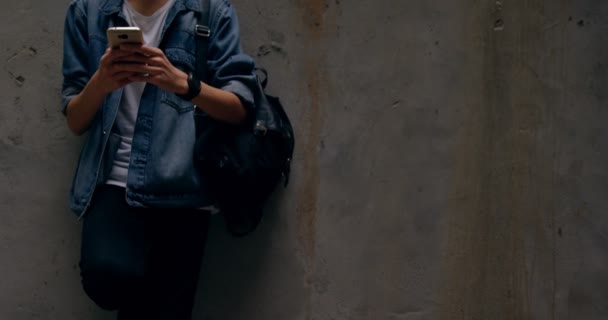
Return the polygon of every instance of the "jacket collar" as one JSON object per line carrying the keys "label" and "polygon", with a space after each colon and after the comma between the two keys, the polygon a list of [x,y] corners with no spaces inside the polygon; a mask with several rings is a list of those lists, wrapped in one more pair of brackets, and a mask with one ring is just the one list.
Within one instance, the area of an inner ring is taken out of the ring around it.
{"label": "jacket collar", "polygon": [[[101,11],[108,15],[116,13],[121,11],[123,2],[124,0],[102,0],[100,4]],[[176,0],[175,6],[179,9],[186,8],[193,11],[200,13],[201,11],[201,6],[199,0]]]}

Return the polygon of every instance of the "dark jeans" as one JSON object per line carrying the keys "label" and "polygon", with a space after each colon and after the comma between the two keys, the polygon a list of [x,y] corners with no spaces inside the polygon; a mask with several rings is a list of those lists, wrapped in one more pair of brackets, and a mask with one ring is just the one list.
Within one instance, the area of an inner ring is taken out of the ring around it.
{"label": "dark jeans", "polygon": [[209,223],[209,212],[190,209],[163,209],[135,208],[128,206],[125,200],[125,189],[113,186],[101,186],[96,190],[90,207],[84,218],[80,267],[83,287],[88,296],[104,310],[118,310],[118,320],[142,319],[190,320]]}

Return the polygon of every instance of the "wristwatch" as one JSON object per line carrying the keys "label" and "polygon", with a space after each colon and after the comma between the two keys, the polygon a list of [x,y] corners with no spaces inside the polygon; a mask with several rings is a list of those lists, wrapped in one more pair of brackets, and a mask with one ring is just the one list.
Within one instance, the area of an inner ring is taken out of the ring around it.
{"label": "wristwatch", "polygon": [[201,82],[191,71],[188,75],[187,84],[188,82],[188,92],[185,94],[177,94],[175,95],[187,101],[191,101],[201,93],[202,87]]}

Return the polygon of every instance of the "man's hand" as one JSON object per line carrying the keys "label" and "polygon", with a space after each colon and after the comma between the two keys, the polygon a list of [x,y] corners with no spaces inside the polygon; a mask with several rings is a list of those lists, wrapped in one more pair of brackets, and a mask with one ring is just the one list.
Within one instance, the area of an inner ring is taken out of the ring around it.
{"label": "man's hand", "polygon": [[77,135],[80,135],[87,131],[103,101],[108,94],[134,81],[129,78],[137,74],[126,70],[121,70],[119,62],[133,60],[133,53],[121,50],[117,48],[112,49],[108,48],[100,60],[99,67],[82,91],[69,102],[67,108],[67,124],[71,131]]}
{"label": "man's hand", "polygon": [[[117,64],[117,68],[122,71],[135,73],[135,75],[128,77],[129,81],[136,82],[145,82],[156,86],[166,91],[178,94],[185,94],[189,91],[188,82],[188,75],[174,66],[160,49],[141,45],[127,44],[121,45],[120,50],[133,53],[124,59],[127,63],[121,63]],[[234,93],[213,87],[202,82],[202,89],[198,96],[194,98],[192,102],[199,108],[215,119],[228,123],[239,124],[246,118],[246,111],[238,96]]]}
{"label": "man's hand", "polygon": [[131,54],[126,61],[137,63],[133,64],[118,64],[118,69],[124,72],[130,72],[131,74],[127,79],[131,82],[146,82],[154,85],[166,91],[184,95],[188,91],[187,74],[174,66],[160,49],[143,45],[129,44],[121,45],[120,50]]}
{"label": "man's hand", "polygon": [[132,61],[134,58],[134,53],[116,48],[108,48],[100,60],[100,64],[96,73],[94,74],[93,79],[96,86],[100,90],[102,94],[106,95],[134,81],[129,79],[137,73],[121,69],[121,62]]}

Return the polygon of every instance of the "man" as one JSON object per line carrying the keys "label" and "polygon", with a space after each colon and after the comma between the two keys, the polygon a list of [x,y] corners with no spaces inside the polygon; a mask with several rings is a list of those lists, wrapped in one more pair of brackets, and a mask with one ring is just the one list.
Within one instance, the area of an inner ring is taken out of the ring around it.
{"label": "man", "polygon": [[[217,120],[235,124],[242,122],[253,105],[254,61],[241,51],[237,15],[228,0],[211,0],[209,24],[211,31],[207,61],[209,72],[208,83],[201,83],[194,74],[196,61],[196,22],[202,11],[200,0],[72,0],[67,13],[64,38],[63,89],[63,109],[69,129],[78,135],[87,134],[70,193],[70,206],[83,221],[82,246],[80,266],[83,288],[90,298],[101,307],[108,310],[118,310],[118,319],[190,319],[208,226],[210,209],[214,203],[210,188],[197,172],[193,157],[195,137],[194,117],[211,117]],[[144,44],[126,44],[116,48],[109,48],[105,29],[116,26],[136,26],[143,30]]]}

